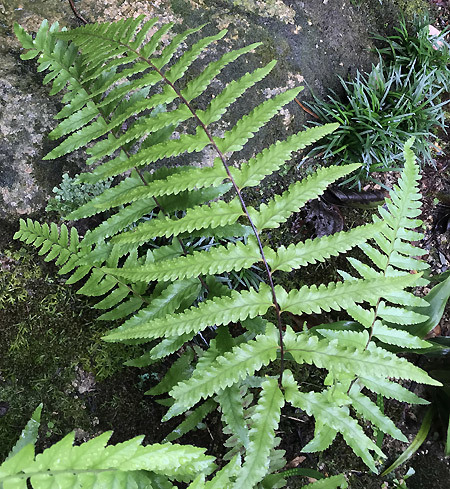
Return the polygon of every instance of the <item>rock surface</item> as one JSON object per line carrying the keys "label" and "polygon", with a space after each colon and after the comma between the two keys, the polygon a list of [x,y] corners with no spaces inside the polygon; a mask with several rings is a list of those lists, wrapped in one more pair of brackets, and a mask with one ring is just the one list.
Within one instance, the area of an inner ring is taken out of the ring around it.
{"label": "rock surface", "polygon": [[[400,0],[367,0],[358,6],[348,0],[265,0],[156,0],[152,1],[112,0],[81,0],[75,4],[83,16],[91,21],[111,21],[124,17],[144,14],[147,18],[158,16],[161,23],[175,22],[174,32],[206,22],[205,35],[226,27],[229,31],[224,44],[215,48],[214,56],[252,42],[261,41],[264,45],[244,61],[235,63],[225,74],[222,83],[273,59],[278,59],[277,69],[261,86],[262,96],[268,97],[288,87],[305,84],[319,96],[324,96],[329,89],[339,89],[338,75],[345,77],[353,75],[357,69],[368,69],[375,56],[368,51],[373,47],[370,35],[374,32],[384,34],[397,21]],[[34,74],[33,62],[20,61],[20,47],[12,32],[13,23],[18,22],[29,31],[35,31],[44,18],[71,27],[79,25],[67,2],[56,0],[0,0],[0,219],[13,223],[21,216],[31,215],[42,211],[54,185],[59,182],[63,171],[77,171],[76,158],[42,162],[42,158],[51,146],[45,137],[54,125],[53,117],[58,110],[58,100],[48,97],[48,89],[41,86],[41,76]],[[307,115],[293,104],[262,135],[265,143],[301,129]],[[231,118],[237,118],[262,99],[260,93],[249,97],[236,109]],[[303,100],[310,97],[307,88],[302,94]],[[260,149],[256,143],[251,151]]]}

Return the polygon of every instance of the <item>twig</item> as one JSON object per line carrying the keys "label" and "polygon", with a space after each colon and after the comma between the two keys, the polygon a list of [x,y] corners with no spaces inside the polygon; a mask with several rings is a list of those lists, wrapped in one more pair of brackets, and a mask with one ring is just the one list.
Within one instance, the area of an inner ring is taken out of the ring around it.
{"label": "twig", "polygon": [[69,3],[72,10],[75,16],[81,21],[85,24],[89,24],[89,22],[80,14],[78,12],[74,4],[73,0],[69,0]]}
{"label": "twig", "polygon": [[305,106],[296,98],[294,98],[294,99],[299,106],[306,112],[312,116],[317,119],[319,119],[319,116],[318,116],[312,111]]}

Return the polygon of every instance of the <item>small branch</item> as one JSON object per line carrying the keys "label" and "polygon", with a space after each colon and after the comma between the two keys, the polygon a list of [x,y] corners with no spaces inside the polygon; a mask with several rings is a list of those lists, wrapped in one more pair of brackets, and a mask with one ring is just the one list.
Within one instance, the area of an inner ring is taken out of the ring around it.
{"label": "small branch", "polygon": [[78,12],[74,4],[73,0],[69,0],[69,3],[72,10],[74,14],[79,20],[85,24],[89,24],[89,22],[80,14]]}
{"label": "small branch", "polygon": [[309,109],[304,105],[296,98],[294,98],[295,102],[306,112],[312,116],[317,119],[319,119],[319,115],[318,117],[314,112]]}

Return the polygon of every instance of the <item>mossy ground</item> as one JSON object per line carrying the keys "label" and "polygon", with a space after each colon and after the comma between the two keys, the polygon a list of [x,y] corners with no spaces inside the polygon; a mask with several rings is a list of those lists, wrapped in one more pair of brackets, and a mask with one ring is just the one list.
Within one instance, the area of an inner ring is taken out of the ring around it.
{"label": "mossy ground", "polygon": [[[159,406],[143,395],[150,381],[140,377],[140,370],[122,367],[124,361],[141,353],[140,348],[102,342],[101,337],[113,325],[95,321],[97,313],[86,300],[75,294],[75,287],[66,286],[53,269],[24,248],[2,252],[0,256],[0,301],[1,321],[0,352],[0,459],[7,455],[25,424],[38,404],[44,402],[41,445],[47,445],[76,428],[81,430],[81,436],[91,436],[97,432],[117,428],[117,436],[123,439],[142,433],[158,437],[153,421],[162,417]],[[139,412],[139,417],[130,416],[130,412]]]}

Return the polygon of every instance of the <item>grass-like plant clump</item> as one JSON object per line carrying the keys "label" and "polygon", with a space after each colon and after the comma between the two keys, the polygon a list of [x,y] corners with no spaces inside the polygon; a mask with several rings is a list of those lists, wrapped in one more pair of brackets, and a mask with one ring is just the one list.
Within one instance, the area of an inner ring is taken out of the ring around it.
{"label": "grass-like plant clump", "polygon": [[449,87],[450,77],[447,67],[450,55],[449,45],[444,39],[446,31],[437,36],[430,36],[428,24],[424,21],[415,25],[413,34],[409,33],[404,20],[397,29],[398,34],[387,38],[375,37],[387,45],[379,49],[379,61],[368,74],[357,72],[356,78],[351,81],[340,80],[344,90],[343,98],[332,92],[324,102],[316,97],[310,107],[319,118],[319,123],[339,122],[340,127],[310,152],[310,156],[317,155],[336,164],[359,162],[363,166],[346,182],[356,186],[366,179],[374,180],[370,173],[396,170],[402,157],[402,146],[411,135],[415,136],[415,151],[424,163],[433,163],[432,148],[436,128],[445,128],[444,107],[447,101],[441,101],[440,96]]}

